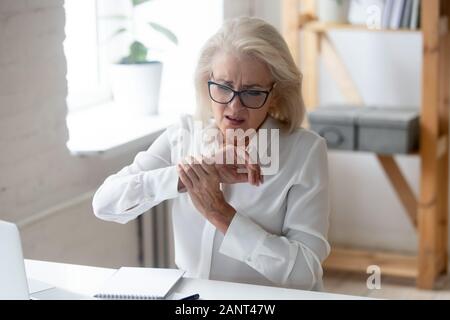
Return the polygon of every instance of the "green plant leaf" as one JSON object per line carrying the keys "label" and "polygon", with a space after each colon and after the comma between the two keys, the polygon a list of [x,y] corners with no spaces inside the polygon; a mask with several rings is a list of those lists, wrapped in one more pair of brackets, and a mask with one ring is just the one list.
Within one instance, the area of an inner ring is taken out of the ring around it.
{"label": "green plant leaf", "polygon": [[129,63],[143,63],[147,61],[147,54],[148,50],[145,46],[145,45],[138,41],[134,41],[130,46],[129,56],[125,58],[126,62]]}
{"label": "green plant leaf", "polygon": [[110,37],[109,36],[107,41],[109,41],[116,37],[117,36],[123,33],[128,32],[128,29],[124,27],[120,27],[122,28],[117,29]]}
{"label": "green plant leaf", "polygon": [[154,22],[149,22],[149,25],[155,30],[159,32],[165,36],[176,45],[178,44],[178,40],[176,36],[173,32],[159,24]]}
{"label": "green plant leaf", "polygon": [[134,7],[139,5],[143,3],[145,3],[150,1],[152,0],[132,0],[132,3]]}

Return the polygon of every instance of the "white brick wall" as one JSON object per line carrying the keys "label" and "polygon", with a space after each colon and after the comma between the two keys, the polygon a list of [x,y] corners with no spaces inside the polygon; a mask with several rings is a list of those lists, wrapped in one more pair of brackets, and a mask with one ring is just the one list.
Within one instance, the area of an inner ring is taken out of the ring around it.
{"label": "white brick wall", "polygon": [[[19,222],[26,218],[98,187],[107,175],[116,171],[131,161],[137,150],[111,159],[82,159],[72,157],[66,147],[68,136],[65,120],[67,109],[65,98],[67,93],[66,66],[62,43],[64,39],[64,13],[62,0],[0,0],[0,192],[0,219]],[[86,201],[21,230],[26,258],[62,261],[110,266],[133,265],[137,264],[137,243],[136,224],[132,222],[125,226],[99,221],[92,215],[90,201]]]}

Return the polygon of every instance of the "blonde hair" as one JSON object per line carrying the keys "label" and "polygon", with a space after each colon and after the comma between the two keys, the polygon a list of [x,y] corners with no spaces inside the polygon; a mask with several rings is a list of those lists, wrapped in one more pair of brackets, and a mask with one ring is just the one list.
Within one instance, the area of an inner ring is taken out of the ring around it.
{"label": "blonde hair", "polygon": [[301,125],[305,112],[304,102],[301,94],[302,76],[296,65],[287,45],[280,33],[270,24],[259,18],[247,17],[240,17],[225,22],[218,32],[207,41],[201,52],[195,72],[195,84],[197,103],[196,117],[206,122],[211,118],[211,103],[208,92],[207,82],[210,78],[213,58],[219,52],[226,52],[251,55],[259,59],[268,66],[276,85],[273,90],[276,106],[269,109],[269,114],[273,117],[286,124],[290,132]]}

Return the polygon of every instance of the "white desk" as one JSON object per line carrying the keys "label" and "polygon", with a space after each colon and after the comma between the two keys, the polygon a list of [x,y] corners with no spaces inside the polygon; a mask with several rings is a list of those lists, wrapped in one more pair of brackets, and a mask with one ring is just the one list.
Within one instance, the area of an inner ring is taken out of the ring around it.
{"label": "white desk", "polygon": [[[196,293],[200,294],[201,299],[216,300],[308,300],[365,299],[364,297],[360,297],[341,295],[319,292],[314,292],[281,288],[235,283],[219,281],[207,280],[188,278],[182,278],[175,287],[169,299],[175,294],[181,294],[187,296]],[[25,260],[27,277],[48,283],[57,287],[72,291],[81,294],[89,296],[93,296],[104,281],[110,277],[116,270],[112,269],[60,263],[39,261],[35,260]]]}

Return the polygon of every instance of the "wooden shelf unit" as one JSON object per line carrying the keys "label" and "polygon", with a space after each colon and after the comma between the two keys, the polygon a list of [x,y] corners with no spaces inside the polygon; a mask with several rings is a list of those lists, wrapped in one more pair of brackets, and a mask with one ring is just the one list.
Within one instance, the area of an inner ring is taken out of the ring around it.
{"label": "wooden shelf unit", "polygon": [[369,28],[363,25],[340,24],[332,23],[325,23],[317,21],[310,21],[299,25],[301,26],[298,27],[304,30],[317,32],[340,31],[352,31],[371,32],[394,33],[419,33],[421,30],[403,29],[383,29]]}
{"label": "wooden shelf unit", "polygon": [[[325,270],[342,270],[366,273],[367,267],[371,265],[378,265],[383,275],[416,279],[416,286],[423,289],[432,289],[438,277],[447,272],[448,266],[448,154],[450,70],[450,1],[440,0],[430,0],[422,1],[420,30],[375,30],[360,26],[336,24],[327,24],[318,22],[315,12],[316,0],[282,0],[282,32],[294,57],[300,61],[300,48],[302,60],[299,64],[303,73],[303,95],[308,112],[319,105],[318,89],[319,77],[318,63],[320,55],[326,67],[349,104],[364,106],[364,101],[334,45],[328,35],[328,31],[367,32],[369,37],[372,32],[384,32],[395,33],[399,36],[414,33],[421,34],[423,39],[422,92],[420,128],[420,148],[418,155],[421,161],[420,174],[420,196],[416,197],[393,156],[376,155],[418,234],[418,252],[416,256],[387,252],[334,247],[329,257],[324,263]],[[302,41],[300,41],[300,31],[302,31]]]}

